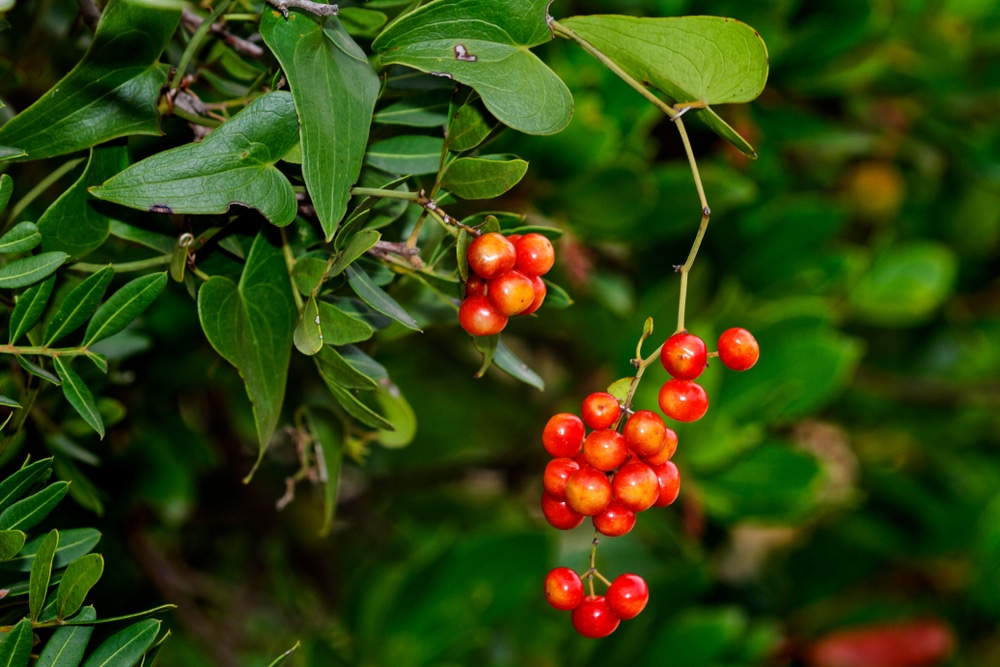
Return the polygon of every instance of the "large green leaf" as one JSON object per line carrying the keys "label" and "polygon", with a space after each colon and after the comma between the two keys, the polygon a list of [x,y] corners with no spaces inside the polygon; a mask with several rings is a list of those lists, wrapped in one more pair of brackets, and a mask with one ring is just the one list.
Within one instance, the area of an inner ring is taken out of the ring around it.
{"label": "large green leaf", "polygon": [[0,515],[0,530],[27,530],[42,521],[55,506],[60,502],[67,492],[69,484],[65,482],[54,482],[44,489],[13,504]]}
{"label": "large green leaf", "polygon": [[952,250],[943,244],[928,242],[913,242],[906,244],[902,243],[878,253],[870,269],[852,289],[848,299],[852,314],[860,320],[883,326],[908,326],[926,319],[942,304],[951,293],[958,271],[958,262]]}
{"label": "large green leaf", "polygon": [[69,364],[60,357],[54,357],[53,364],[60,379],[64,396],[85,422],[93,428],[103,440],[105,431],[102,418],[98,410],[92,394],[80,376],[70,368]]}
{"label": "large green leaf", "polygon": [[[83,658],[88,643],[93,631],[93,625],[77,625],[58,628],[52,635],[41,651],[35,667],[78,667]],[[76,621],[92,621],[96,619],[96,613],[92,605],[82,609],[78,615],[69,620]]]}
{"label": "large green leaf", "polygon": [[27,152],[30,160],[73,152],[120,136],[159,133],[156,103],[166,79],[165,70],[158,66],[158,58],[178,25],[180,9],[124,0],[111,0],[105,8],[92,44],[80,63],[39,100],[0,128],[0,145],[15,145]]}
{"label": "large green leaf", "polygon": [[29,601],[30,617],[33,622],[37,622],[40,614],[45,605],[46,598],[51,576],[54,557],[58,546],[59,538],[58,530],[53,529],[43,539],[32,565],[29,582]]}
{"label": "large green leaf", "polygon": [[[100,532],[92,528],[83,528],[60,531],[60,542],[55,555],[54,568],[63,568],[75,560],[88,553],[97,545],[101,536]],[[0,565],[5,570],[12,570],[22,572],[27,572],[31,570],[34,560],[45,536],[40,536],[27,542],[15,558]]]}
{"label": "large green leaf", "polygon": [[102,576],[104,568],[103,556],[96,554],[89,554],[73,562],[67,567],[56,591],[56,599],[57,619],[61,620],[75,613],[79,609],[90,590]]}
{"label": "large green leaf", "polygon": [[383,64],[401,64],[429,73],[453,79],[474,88],[481,96],[486,107],[500,121],[512,128],[530,134],[552,134],[564,128],[572,116],[573,100],[563,81],[528,49],[548,41],[552,36],[547,21],[547,10],[550,0],[511,0],[500,3],[489,0],[436,0],[397,19],[372,43]]}
{"label": "large green leaf", "polygon": [[20,621],[5,635],[0,643],[0,667],[27,667],[29,661],[33,638],[31,619],[25,618]]}
{"label": "large green leaf", "polygon": [[49,207],[38,221],[38,229],[42,235],[42,250],[60,250],[77,258],[84,256],[101,245],[109,235],[112,219],[105,210],[111,206],[97,201],[88,193],[87,188],[98,185],[125,169],[129,162],[125,144],[113,144],[91,148],[89,161],[81,177]]}
{"label": "large green leaf", "polygon": [[157,273],[134,279],[115,292],[107,301],[100,306],[88,324],[84,337],[83,345],[87,346],[120,332],[150,305],[164,289],[167,283],[167,273]]}
{"label": "large green leaf", "polygon": [[223,214],[234,204],[254,208],[276,225],[286,225],[294,219],[297,206],[292,188],[286,177],[273,165],[298,142],[298,125],[291,96],[285,92],[273,92],[259,97],[199,143],[192,143],[158,153],[137,163],[90,191],[96,197],[133,208],[150,211],[195,214]]}
{"label": "large green leaf", "polygon": [[674,103],[696,102],[710,105],[703,109],[692,109],[690,113],[697,116],[713,130],[750,157],[756,155],[752,147],[709,107],[714,104],[747,102],[756,98],[764,88],[769,68],[767,49],[759,34],[751,27],[735,19],[709,16],[694,16],[663,18],[642,18],[613,15],[570,17],[560,22],[606,55],[633,78],[662,92]]}
{"label": "large green leaf", "polygon": [[7,289],[27,286],[43,279],[54,272],[57,268],[65,262],[68,256],[65,252],[53,251],[19,259],[0,267],[0,288]]}
{"label": "large green leaf", "polygon": [[198,296],[198,312],[202,327],[210,343],[223,357],[237,368],[244,381],[253,409],[259,443],[259,452],[256,467],[264,453],[279,419],[285,391],[291,347],[298,314],[293,298],[290,281],[281,250],[270,242],[265,234],[260,233],[251,248],[239,285],[226,277],[214,276],[201,287]]}
{"label": "large green leaf", "polygon": [[351,186],[358,180],[380,83],[364,52],[353,41],[334,16],[318,22],[311,14],[290,10],[286,20],[278,11],[266,10],[261,15],[260,34],[277,57],[289,82],[301,128],[302,166],[307,188],[327,241],[331,239],[346,211]]}
{"label": "large green leaf", "polygon": [[82,667],[131,667],[136,664],[155,639],[159,631],[160,621],[153,619],[148,619],[133,624],[114,634],[99,645],[83,664]]}
{"label": "large green leaf", "polygon": [[108,266],[90,275],[65,296],[46,327],[43,339],[44,345],[49,346],[82,325],[94,313],[114,275],[113,267]]}
{"label": "large green leaf", "polygon": [[519,159],[503,160],[482,158],[464,157],[456,160],[450,164],[442,180],[442,186],[454,195],[464,199],[489,199],[497,197],[510,189],[519,182],[527,171],[528,163]]}

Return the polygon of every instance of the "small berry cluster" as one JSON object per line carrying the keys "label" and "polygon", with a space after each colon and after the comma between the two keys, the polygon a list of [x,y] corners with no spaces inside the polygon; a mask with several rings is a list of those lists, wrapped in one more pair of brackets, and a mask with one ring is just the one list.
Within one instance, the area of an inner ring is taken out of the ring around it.
{"label": "small berry cluster", "polygon": [[609,585],[605,595],[585,595],[582,579],[577,573],[567,567],[557,567],[549,572],[545,580],[545,593],[547,601],[555,608],[562,611],[573,611],[571,616],[574,627],[582,636],[599,638],[607,636],[616,630],[621,620],[630,620],[639,614],[646,606],[649,596],[648,586],[643,578],[638,575],[629,573],[619,575]]}
{"label": "small berry cluster", "polygon": [[476,238],[468,247],[467,256],[470,274],[465,286],[465,297],[459,309],[459,322],[465,331],[474,336],[487,336],[496,334],[504,329],[510,316],[532,314],[541,306],[546,294],[546,286],[541,277],[551,269],[555,258],[554,248],[548,238],[538,233],[505,236],[497,232],[488,232]]}

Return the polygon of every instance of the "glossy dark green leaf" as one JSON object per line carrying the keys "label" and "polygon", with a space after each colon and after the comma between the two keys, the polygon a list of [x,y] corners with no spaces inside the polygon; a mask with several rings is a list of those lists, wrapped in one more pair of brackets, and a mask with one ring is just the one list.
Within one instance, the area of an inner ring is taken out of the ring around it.
{"label": "glossy dark green leaf", "polygon": [[201,287],[198,296],[198,312],[202,327],[209,341],[219,354],[236,367],[244,381],[252,405],[259,443],[258,463],[263,455],[279,419],[284,396],[294,331],[298,314],[293,298],[291,285],[281,249],[270,242],[262,232],[255,239],[238,285],[228,278],[214,276]]}
{"label": "glossy dark green leaf", "polygon": [[0,127],[0,144],[14,145],[26,151],[30,160],[73,152],[120,136],[159,133],[159,115],[155,106],[167,74],[157,62],[162,51],[177,27],[180,16],[180,8],[165,8],[127,0],[111,0],[105,8],[91,47],[77,66],[34,104]]}
{"label": "glossy dark green leaf", "polygon": [[337,276],[378,242],[381,238],[381,234],[375,230],[365,229],[358,232],[352,236],[345,246],[343,250],[331,266],[327,273],[329,277]]}
{"label": "glossy dark green leaf", "polygon": [[291,96],[283,91],[262,95],[199,143],[192,143],[158,153],[137,163],[90,191],[95,197],[145,211],[196,214],[223,214],[234,204],[254,208],[276,225],[286,225],[294,219],[297,209],[294,193],[287,179],[274,165],[298,140],[298,125]]}
{"label": "glossy dark green leaf", "polygon": [[[93,625],[76,625],[68,627],[60,627],[52,635],[41,650],[35,667],[77,667],[82,660],[93,631]],[[86,606],[70,621],[91,621],[96,620],[96,612],[92,606]]]}
{"label": "glossy dark green leaf", "polygon": [[499,120],[510,127],[529,134],[552,134],[564,128],[570,121],[573,105],[572,97],[562,80],[528,49],[549,41],[551,34],[546,18],[549,0],[511,0],[502,4],[486,0],[472,0],[460,3],[449,0],[435,0],[391,23],[373,43],[372,47],[378,54],[382,64],[400,64],[457,81],[470,86],[479,93],[490,112]]}
{"label": "glossy dark green leaf", "polygon": [[449,115],[446,138],[446,145],[449,150],[459,153],[473,149],[480,145],[490,134],[496,122],[482,108],[480,99],[468,100]]}
{"label": "glossy dark green leaf", "polygon": [[290,9],[287,20],[278,12],[266,8],[261,17],[260,30],[262,37],[278,59],[289,82],[301,126],[302,166],[306,185],[327,241],[331,239],[345,213],[350,196],[350,187],[358,180],[380,83],[365,54],[353,41],[336,18],[331,16],[321,23],[309,14]]}
{"label": "glossy dark green leaf", "polygon": [[863,321],[884,326],[908,326],[928,318],[950,295],[957,275],[958,263],[951,249],[941,244],[927,242],[900,244],[877,254],[870,269],[851,290],[848,299],[853,315]]}
{"label": "glossy dark green leaf", "polygon": [[540,390],[544,390],[544,382],[540,376],[522,361],[514,355],[502,340],[499,340],[493,360],[496,366],[513,377]]}
{"label": "glossy dark green leaf", "polygon": [[692,109],[688,114],[697,116],[713,130],[748,156],[757,156],[752,147],[710,108],[712,104],[741,103],[753,100],[762,92],[768,76],[769,64],[766,46],[760,36],[753,28],[735,19],[709,16],[691,16],[664,18],[643,18],[613,15],[571,17],[561,22],[606,55],[633,78],[663,92],[674,103],[695,102],[709,105],[702,109]]}
{"label": "glossy dark green leaf", "polygon": [[527,171],[528,163],[521,159],[504,160],[464,157],[457,159],[449,165],[442,179],[442,186],[454,195],[464,199],[489,199],[499,196],[516,185]]}
{"label": "glossy dark green leaf", "polygon": [[320,481],[323,486],[323,520],[319,533],[322,537],[328,534],[332,526],[335,514],[343,452],[343,430],[339,423],[329,418],[321,411],[314,409],[307,409],[306,414],[310,432],[317,445],[317,457],[321,456]]}
{"label": "glossy dark green leaf", "polygon": [[38,483],[48,478],[51,473],[53,459],[49,457],[27,465],[6,477],[0,484],[0,512],[6,509],[23,496]]}
{"label": "glossy dark green leaf", "polygon": [[371,390],[375,389],[377,385],[376,381],[351,365],[333,346],[325,346],[316,357],[316,361],[321,371],[326,379],[335,383],[340,386],[348,389]]}
{"label": "glossy dark green leaf", "polygon": [[24,545],[26,537],[24,531],[14,530],[0,530],[0,561],[6,561],[12,559],[20,550]]}
{"label": "glossy dark green leaf", "polygon": [[33,623],[37,622],[40,614],[45,604],[53,566],[53,562],[59,541],[59,532],[53,528],[43,539],[36,554],[30,573],[29,584],[29,601],[30,617]]}
{"label": "glossy dark green leaf", "polygon": [[124,285],[99,307],[88,324],[84,337],[83,345],[88,347],[94,343],[109,337],[121,331],[145,310],[160,295],[167,283],[166,273],[155,273],[137,278]]}
{"label": "glossy dark green leaf", "polygon": [[366,322],[342,310],[335,305],[326,301],[318,301],[322,329],[324,333],[324,343],[330,345],[344,345],[368,340],[374,334],[374,329]]}
{"label": "glossy dark green leaf", "polygon": [[41,316],[44,311],[53,288],[56,276],[52,276],[48,279],[30,287],[17,297],[17,301],[11,315],[9,324],[10,332],[10,341],[12,345],[32,328]]}
{"label": "glossy dark green leaf", "polygon": [[68,482],[54,482],[42,490],[15,503],[6,509],[0,516],[0,530],[26,530],[37,524],[46,517],[51,510],[61,501],[68,491]]}
{"label": "glossy dark green leaf", "polygon": [[393,424],[394,430],[379,430],[377,440],[380,445],[386,448],[395,449],[405,447],[413,441],[417,431],[417,421],[415,413],[405,397],[396,386],[391,384],[386,387],[380,385],[376,391],[375,398],[385,418]]}
{"label": "glossy dark green leaf", "polygon": [[108,237],[112,220],[107,209],[112,208],[95,200],[86,189],[92,186],[97,186],[126,168],[129,162],[126,146],[122,144],[95,146],[91,149],[88,163],[80,178],[49,207],[38,221],[38,228],[43,237],[42,248],[47,251],[59,250],[77,258],[84,256],[101,245]]}
{"label": "glossy dark green leaf", "polygon": [[311,356],[317,353],[323,348],[324,340],[322,329],[322,324],[316,299],[314,295],[310,295],[304,307],[293,334],[293,341],[296,348],[303,354]]}
{"label": "glossy dark green leaf", "polygon": [[375,310],[393,319],[408,328],[419,331],[419,327],[415,319],[410,315],[390,296],[373,282],[370,276],[361,268],[355,264],[347,268],[348,279],[352,288],[361,299]]}
{"label": "glossy dark green leaf", "polygon": [[443,138],[424,135],[402,135],[380,141],[372,144],[365,155],[365,162],[388,173],[417,175],[437,173],[440,165],[444,142]]}
{"label": "glossy dark green leaf", "polygon": [[61,385],[62,381],[56,374],[35,363],[28,358],[22,355],[16,355],[15,357],[19,365],[30,374],[45,380],[55,385]]}
{"label": "glossy dark green leaf", "polygon": [[0,212],[5,210],[9,202],[13,189],[13,181],[9,174],[0,174]]}
{"label": "glossy dark green leaf", "polygon": [[446,91],[432,91],[432,92],[406,97],[376,112],[373,121],[384,124],[408,126],[413,127],[443,127],[448,121],[448,112],[450,104],[450,93]]}
{"label": "glossy dark green leaf", "polygon": [[38,228],[33,222],[21,222],[11,229],[0,238],[0,254],[30,251],[42,241],[42,237],[38,230]]}
{"label": "glossy dark green leaf", "polygon": [[0,667],[27,667],[30,657],[33,638],[32,625],[30,619],[24,618],[15,625],[0,641]]}
{"label": "glossy dark green leaf", "polygon": [[103,440],[104,434],[104,428],[103,421],[95,403],[92,393],[77,373],[60,357],[53,357],[53,363],[56,371],[62,383],[63,394],[84,421],[94,429]]}
{"label": "glossy dark green leaf", "polygon": [[108,266],[90,275],[65,296],[46,327],[43,339],[43,345],[49,346],[75,330],[90,318],[97,308],[114,276],[114,269]]}
{"label": "glossy dark green leaf", "polygon": [[74,614],[82,605],[91,588],[100,580],[104,569],[104,562],[102,556],[98,554],[88,554],[73,562],[67,567],[56,591],[57,613],[57,619],[62,620]]}
{"label": "glossy dark green leaf", "polygon": [[[96,546],[100,539],[102,533],[92,528],[60,530],[60,540],[54,561],[54,569],[64,568],[70,563],[88,553]],[[29,572],[33,566],[34,558],[45,536],[41,536],[28,541],[16,557],[0,564],[1,569],[22,572]]]}
{"label": "glossy dark green leaf", "polygon": [[317,365],[321,377],[339,405],[351,416],[367,426],[378,429],[392,429],[391,423],[358,399],[352,391],[341,386],[323,373],[323,367]]}
{"label": "glossy dark green leaf", "polygon": [[81,667],[132,667],[140,660],[147,649],[151,646],[159,632],[160,621],[153,619],[147,619],[131,625],[117,632],[100,644],[84,662]]}
{"label": "glossy dark green leaf", "polygon": [[46,278],[65,262],[68,257],[67,253],[53,251],[19,259],[0,267],[0,288],[9,289],[27,286]]}

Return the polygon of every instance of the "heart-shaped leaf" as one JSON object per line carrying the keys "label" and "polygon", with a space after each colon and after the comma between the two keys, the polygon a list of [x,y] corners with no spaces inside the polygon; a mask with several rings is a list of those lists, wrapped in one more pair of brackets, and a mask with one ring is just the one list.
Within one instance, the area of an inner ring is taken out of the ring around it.
{"label": "heart-shaped leaf", "polygon": [[454,195],[464,199],[489,199],[501,195],[518,183],[527,171],[528,163],[520,159],[502,160],[482,158],[462,157],[452,162],[442,179],[442,186]]}
{"label": "heart-shaped leaf", "polygon": [[422,71],[456,80],[473,88],[480,94],[486,107],[499,120],[511,128],[530,134],[553,134],[564,128],[572,117],[573,101],[568,89],[559,77],[528,49],[549,41],[551,34],[547,21],[547,10],[550,0],[511,0],[501,3],[490,0],[435,0],[414,11],[403,15],[384,30],[372,45],[383,64],[402,64]]}
{"label": "heart-shaped leaf", "polygon": [[254,208],[276,225],[286,225],[294,219],[297,206],[291,183],[273,165],[298,142],[298,125],[291,96],[284,92],[273,92],[259,97],[201,142],[188,144],[156,154],[137,163],[90,191],[95,197],[133,208],[150,211],[195,214],[222,214],[235,204]]}

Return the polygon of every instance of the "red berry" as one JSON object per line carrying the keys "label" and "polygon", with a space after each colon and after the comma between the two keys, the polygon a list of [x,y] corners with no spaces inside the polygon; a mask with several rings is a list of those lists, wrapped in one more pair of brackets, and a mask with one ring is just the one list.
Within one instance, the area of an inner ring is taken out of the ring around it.
{"label": "red berry", "polygon": [[618,576],[611,584],[606,594],[606,603],[613,614],[623,620],[629,620],[638,615],[646,606],[649,596],[648,586],[642,577],[634,574],[627,573]]}
{"label": "red berry", "polygon": [[513,243],[501,234],[496,232],[490,232],[481,235],[470,243],[468,248],[467,257],[470,269],[485,279],[495,278],[515,267],[516,251]]}
{"label": "red berry", "polygon": [[683,422],[693,422],[703,417],[708,408],[708,398],[704,388],[694,382],[675,378],[668,381],[661,387],[658,398],[660,408],[667,417]]}
{"label": "red berry", "polygon": [[622,466],[615,475],[612,485],[613,495],[624,507],[635,512],[641,512],[652,506],[659,496],[659,482],[656,474],[650,466],[640,461],[630,461]]}
{"label": "red berry", "polygon": [[487,283],[482,277],[475,274],[470,274],[469,278],[465,285],[464,296],[467,298],[475,296],[487,296]]}
{"label": "red berry", "polygon": [[556,498],[548,494],[543,492],[541,500],[541,507],[546,520],[554,527],[561,530],[568,530],[578,527],[583,521],[585,516],[572,510],[568,505],[566,500]]}
{"label": "red berry", "polygon": [[745,329],[739,328],[732,328],[727,330],[720,336],[718,344],[718,351],[720,359],[728,368],[738,371],[746,371],[757,363],[759,356],[759,345],[751,333]]}
{"label": "red berry", "polygon": [[661,450],[666,440],[667,428],[662,419],[658,414],[650,410],[639,410],[630,416],[626,422],[622,432],[628,447],[639,456],[649,456]]}
{"label": "red berry", "polygon": [[525,274],[537,276],[543,275],[549,271],[554,263],[555,256],[554,249],[549,239],[539,233],[529,233],[522,236],[516,243],[516,267]]}
{"label": "red berry", "polygon": [[601,513],[593,517],[592,521],[596,530],[605,535],[611,537],[617,537],[628,533],[634,526],[636,519],[635,513],[631,510],[623,506],[620,502],[613,500],[609,506]]}
{"label": "red berry", "polygon": [[519,314],[524,315],[529,315],[538,310],[543,303],[547,293],[547,288],[543,279],[538,276],[531,276],[533,287],[533,299],[531,305]]}
{"label": "red berry", "polygon": [[544,588],[547,601],[556,609],[563,611],[572,610],[581,604],[584,598],[584,590],[582,581],[575,571],[565,567],[556,567],[546,575]]}
{"label": "red berry", "polygon": [[580,470],[573,473],[568,480],[565,489],[567,505],[571,510],[587,516],[594,516],[601,513],[610,505],[612,498],[612,488],[606,474],[590,466],[581,466]]}
{"label": "red berry", "polygon": [[629,453],[624,437],[616,431],[611,429],[594,430],[584,439],[583,452],[588,464],[599,470],[607,472],[616,469],[626,461]]}
{"label": "red berry", "polygon": [[580,605],[572,610],[572,621],[575,628],[582,636],[593,638],[599,638],[609,636],[618,626],[621,620],[609,609],[604,596],[587,596]]}
{"label": "red berry", "polygon": [[659,488],[659,495],[653,506],[660,507],[669,505],[673,503],[679,495],[680,485],[680,479],[679,472],[676,466],[673,462],[667,461],[661,465],[652,467],[657,477]]}
{"label": "red berry", "polygon": [[687,332],[680,332],[669,337],[661,348],[660,360],[664,367],[673,377],[683,380],[695,380],[704,370],[707,363],[707,349],[703,339]]}
{"label": "red berry", "polygon": [[532,280],[520,272],[511,270],[493,279],[488,281],[488,298],[495,309],[502,314],[509,316],[520,314],[532,304],[534,297],[534,290]]}
{"label": "red berry", "polygon": [[550,460],[546,467],[543,476],[543,484],[545,491],[554,497],[561,499],[565,499],[565,490],[566,484],[570,476],[580,468],[580,464],[571,458],[561,457]]}
{"label": "red berry", "polygon": [[616,421],[620,415],[621,409],[619,402],[612,394],[605,392],[593,392],[585,398],[582,405],[581,415],[585,424],[592,429],[603,429],[610,428]]}
{"label": "red berry", "polygon": [[496,334],[503,330],[507,323],[508,317],[496,311],[491,304],[489,298],[485,296],[474,296],[464,300],[459,309],[458,319],[460,324],[466,332],[474,336],[487,336]]}
{"label": "red berry", "polygon": [[667,428],[667,431],[663,446],[660,450],[650,455],[640,457],[643,461],[652,466],[656,466],[665,463],[671,459],[677,448],[678,442],[678,438],[676,433],[673,429]]}
{"label": "red berry", "polygon": [[576,415],[569,413],[558,413],[549,419],[543,431],[542,437],[543,445],[548,453],[554,457],[575,457],[581,450],[584,440],[585,428],[581,419]]}

